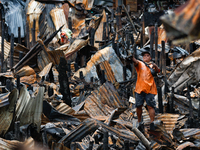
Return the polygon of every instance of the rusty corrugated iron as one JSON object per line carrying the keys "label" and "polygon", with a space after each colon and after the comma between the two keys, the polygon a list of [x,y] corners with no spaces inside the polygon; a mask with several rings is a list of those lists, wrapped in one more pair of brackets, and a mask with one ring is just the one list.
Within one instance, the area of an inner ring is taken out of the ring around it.
{"label": "rusty corrugated iron", "polygon": [[6,133],[10,126],[13,118],[13,112],[15,108],[15,104],[17,100],[18,96],[18,91],[19,90],[15,89],[9,94],[9,103],[11,103],[7,106],[0,108],[1,109],[0,112],[0,135],[4,135]]}
{"label": "rusty corrugated iron", "polygon": [[[5,40],[4,41],[4,60],[8,58],[10,51],[10,43]],[[2,38],[0,35],[0,47],[1,48],[1,44]],[[1,49],[0,50],[1,53]]]}
{"label": "rusty corrugated iron", "polygon": [[69,106],[68,105],[64,103],[60,103],[55,109],[62,113],[67,114],[72,114],[70,115],[74,114],[75,111]]}
{"label": "rusty corrugated iron", "polygon": [[110,83],[115,83],[116,82],[114,74],[108,61],[102,61],[104,62],[100,63],[101,70],[104,70],[105,72],[105,76],[106,80],[112,82]]}
{"label": "rusty corrugated iron", "polygon": [[[110,115],[111,111],[116,108],[126,108],[123,101],[121,100],[119,95],[115,88],[114,87],[111,83],[106,82],[97,90],[93,91],[91,95],[86,98],[85,102],[84,109],[88,114],[91,117],[97,117],[102,116],[102,117]],[[106,107],[107,106],[109,107]]]}
{"label": "rusty corrugated iron", "polygon": [[9,98],[10,92],[6,93],[0,94],[0,107],[2,107],[6,106],[10,104],[9,102]]}
{"label": "rusty corrugated iron", "polygon": [[[198,0],[189,0],[191,1],[187,1],[187,2],[176,9],[175,9],[174,13],[167,15],[163,16],[160,18],[162,21],[165,27],[165,29],[167,32],[167,37],[170,39],[175,39],[186,38],[185,40],[189,41],[188,42],[192,40],[197,39],[200,37],[199,34],[200,16],[200,1]],[[184,39],[183,41],[179,40],[181,41],[176,40],[178,41],[176,42],[184,42]],[[187,36],[189,37],[186,37]]]}

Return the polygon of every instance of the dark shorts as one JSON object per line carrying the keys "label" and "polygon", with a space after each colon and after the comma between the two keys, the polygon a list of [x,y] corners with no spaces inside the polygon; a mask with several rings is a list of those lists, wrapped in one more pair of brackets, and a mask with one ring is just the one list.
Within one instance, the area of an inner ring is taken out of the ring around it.
{"label": "dark shorts", "polygon": [[142,105],[143,105],[145,99],[147,104],[147,105],[152,107],[155,108],[156,107],[156,103],[154,97],[156,95],[152,94],[147,94],[143,92],[139,94],[135,92],[136,106],[137,107],[141,106]]}

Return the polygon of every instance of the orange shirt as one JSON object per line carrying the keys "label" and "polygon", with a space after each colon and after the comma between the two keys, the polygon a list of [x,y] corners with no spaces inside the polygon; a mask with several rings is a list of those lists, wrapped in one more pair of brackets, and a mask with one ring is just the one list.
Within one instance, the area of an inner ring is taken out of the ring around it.
{"label": "orange shirt", "polygon": [[157,94],[157,90],[155,82],[150,70],[142,61],[139,61],[138,65],[136,66],[135,66],[137,73],[137,80],[135,90],[136,93],[141,94],[139,93],[144,92],[148,94],[150,93],[151,94],[155,94],[155,95]]}

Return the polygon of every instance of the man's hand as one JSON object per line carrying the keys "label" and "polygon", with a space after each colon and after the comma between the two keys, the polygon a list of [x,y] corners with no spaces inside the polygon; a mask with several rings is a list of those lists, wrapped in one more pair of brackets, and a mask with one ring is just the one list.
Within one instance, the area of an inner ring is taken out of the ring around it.
{"label": "man's hand", "polygon": [[138,61],[134,56],[134,54],[132,58],[132,59],[134,63],[135,66],[137,66],[139,62]]}

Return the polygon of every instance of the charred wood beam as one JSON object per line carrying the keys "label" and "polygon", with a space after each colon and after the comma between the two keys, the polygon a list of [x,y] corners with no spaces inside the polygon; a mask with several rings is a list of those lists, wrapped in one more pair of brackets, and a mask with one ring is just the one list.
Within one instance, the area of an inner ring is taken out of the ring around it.
{"label": "charred wood beam", "polygon": [[[153,29],[150,36],[150,52],[153,57],[153,50],[154,38],[154,29]],[[154,59],[155,58],[153,58],[153,59]]]}
{"label": "charred wood beam", "polygon": [[68,17],[68,26],[71,31],[72,29],[72,18],[70,17]]}
{"label": "charred wood beam", "polygon": [[91,28],[89,33],[90,39],[90,45],[93,46],[94,46],[94,42],[95,30],[94,28]]}
{"label": "charred wood beam", "polygon": [[172,87],[170,100],[169,103],[170,113],[174,113],[174,87]]}
{"label": "charred wood beam", "polygon": [[47,147],[46,148],[48,147],[48,143],[46,130],[44,127],[44,132],[43,130],[42,135],[43,147]]}
{"label": "charred wood beam", "polygon": [[126,81],[126,65],[123,65],[123,81]]}
{"label": "charred wood beam", "polygon": [[198,115],[198,124],[200,127],[200,97],[198,97],[199,104]]}
{"label": "charred wood beam", "polygon": [[20,78],[17,74],[17,89],[20,90]]}
{"label": "charred wood beam", "polygon": [[103,37],[102,38],[104,39],[102,39],[104,43],[105,46],[106,42],[106,39],[107,41],[106,34],[106,22],[104,22],[103,25]]}
{"label": "charred wood beam", "polygon": [[94,141],[90,141],[89,143],[89,147],[88,150],[93,150]]}
{"label": "charred wood beam", "polygon": [[36,37],[35,32],[36,22],[34,18],[33,23],[33,28],[31,29],[32,35],[32,44],[33,46],[36,42]]}
{"label": "charred wood beam", "polygon": [[108,132],[104,132],[103,143],[103,150],[108,150]]}
{"label": "charred wood beam", "polygon": [[6,41],[10,41],[9,40],[8,27],[8,25],[6,23],[4,29],[5,30],[4,34],[5,38]]}
{"label": "charred wood beam", "polygon": [[4,8],[2,4],[0,2],[1,6],[0,4],[1,12],[1,39],[2,37],[1,44],[1,66],[2,64],[1,69],[2,74],[4,71],[4,33],[5,29],[4,31],[5,23],[5,19]]}
{"label": "charred wood beam", "polygon": [[[42,50],[41,45],[40,47],[39,43],[36,43],[26,55],[13,67],[13,70],[17,70],[21,68],[30,60]],[[51,35],[50,37],[44,40],[44,45],[48,45],[51,41],[57,34],[62,28],[63,27],[62,25],[59,29],[52,34]]]}
{"label": "charred wood beam", "polygon": [[16,140],[20,140],[20,122],[18,120],[16,123],[15,121],[14,127],[14,131]]}
{"label": "charred wood beam", "polygon": [[150,150],[151,148],[150,144],[151,144],[147,139],[137,128],[133,128],[132,130],[135,134],[141,141],[144,146],[145,146],[147,150]]}
{"label": "charred wood beam", "polygon": [[189,101],[189,121],[190,127],[194,127],[193,122],[194,118],[192,117],[194,116],[193,113],[193,108],[190,94],[190,87],[187,83],[187,97]]}
{"label": "charred wood beam", "polygon": [[30,43],[29,34],[29,24],[27,20],[26,25],[26,46],[29,50],[30,47]]}
{"label": "charred wood beam", "polygon": [[14,35],[12,32],[11,37],[11,41],[10,54],[10,68],[13,68],[14,62],[13,58],[14,52]]}
{"label": "charred wood beam", "polygon": [[155,62],[158,66],[158,25],[156,22],[155,27]]}
{"label": "charred wood beam", "polygon": [[71,96],[70,92],[69,85],[68,77],[66,73],[67,69],[67,63],[65,58],[63,57],[60,58],[60,63],[58,67],[59,76],[58,76],[59,78],[60,88],[59,90],[63,96],[63,99],[66,104],[70,106],[71,106]]}
{"label": "charred wood beam", "polygon": [[158,100],[159,112],[162,113],[163,113],[163,105],[162,94],[162,90],[160,86],[159,85],[157,89],[158,91]]}
{"label": "charred wood beam", "polygon": [[18,43],[21,44],[21,27],[18,27]]}

